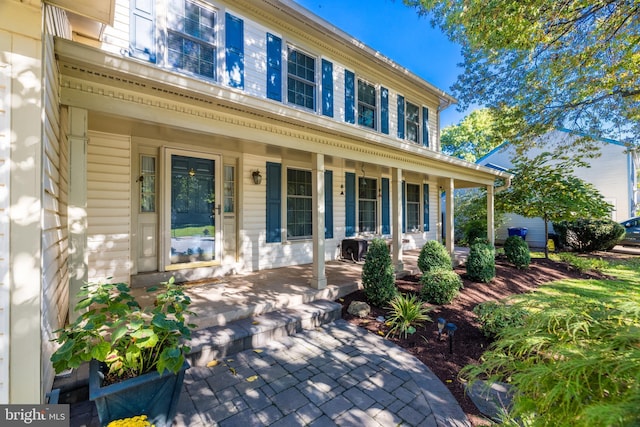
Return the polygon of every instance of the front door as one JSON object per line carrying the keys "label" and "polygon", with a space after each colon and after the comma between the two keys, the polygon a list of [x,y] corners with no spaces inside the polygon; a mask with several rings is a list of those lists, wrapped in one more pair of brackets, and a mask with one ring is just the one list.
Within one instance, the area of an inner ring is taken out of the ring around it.
{"label": "front door", "polygon": [[168,149],[165,158],[167,169],[167,213],[165,217],[165,269],[171,269],[220,263],[222,247],[222,230],[220,218],[220,202],[217,197],[219,193],[221,161],[219,156],[204,154],[186,153]]}

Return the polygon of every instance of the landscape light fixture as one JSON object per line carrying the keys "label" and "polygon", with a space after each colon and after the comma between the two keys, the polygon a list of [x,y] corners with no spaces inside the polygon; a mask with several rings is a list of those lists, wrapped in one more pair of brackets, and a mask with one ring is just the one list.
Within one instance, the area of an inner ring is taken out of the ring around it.
{"label": "landscape light fixture", "polygon": [[453,346],[453,339],[454,333],[457,329],[457,326],[453,323],[447,323],[446,326],[447,332],[449,339],[449,346],[450,354],[454,353],[453,352],[452,350]]}
{"label": "landscape light fixture", "polygon": [[440,339],[442,335],[446,322],[447,321],[443,318],[438,318],[437,321],[438,334],[438,338]]}

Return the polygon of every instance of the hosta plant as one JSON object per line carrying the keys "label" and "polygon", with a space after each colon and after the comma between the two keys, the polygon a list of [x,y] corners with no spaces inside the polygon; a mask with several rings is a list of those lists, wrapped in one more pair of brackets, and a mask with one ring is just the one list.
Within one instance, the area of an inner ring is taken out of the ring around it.
{"label": "hosta plant", "polygon": [[[125,283],[91,283],[84,285],[78,295],[80,300],[75,309],[81,313],[75,321],[66,327],[54,332],[59,335],[54,341],[62,345],[50,356],[54,369],[59,372],[72,368],[78,368],[82,363],[93,359],[105,363],[108,368],[110,377],[122,379],[138,376],[156,370],[161,374],[165,370],[177,373],[184,363],[185,355],[190,350],[183,340],[190,338],[191,331],[196,325],[187,323],[186,316],[193,314],[188,308],[191,303],[189,296],[185,295],[181,286],[175,284],[173,278],[162,284],[163,289],[156,294],[154,303],[146,307],[142,307],[131,294],[129,286]],[[157,292],[157,287],[148,288],[148,292]]]}
{"label": "hosta plant", "polygon": [[390,312],[386,324],[391,327],[386,335],[403,335],[405,337],[416,332],[416,327],[421,325],[426,321],[432,320],[427,314],[431,309],[424,306],[422,301],[414,295],[399,294],[390,301]]}

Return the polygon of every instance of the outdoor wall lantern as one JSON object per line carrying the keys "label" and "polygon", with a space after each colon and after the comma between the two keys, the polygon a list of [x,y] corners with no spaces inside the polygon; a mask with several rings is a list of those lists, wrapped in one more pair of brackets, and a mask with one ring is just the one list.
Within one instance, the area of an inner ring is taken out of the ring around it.
{"label": "outdoor wall lantern", "polygon": [[438,338],[441,339],[442,335],[446,322],[447,321],[443,318],[438,318],[437,320],[438,334]]}
{"label": "outdoor wall lantern", "polygon": [[446,326],[447,332],[449,339],[449,346],[450,354],[452,354],[454,332],[457,330],[457,326],[453,323],[447,323]]}
{"label": "outdoor wall lantern", "polygon": [[259,170],[256,170],[252,172],[252,176],[254,184],[258,185],[261,184],[262,178],[261,174]]}

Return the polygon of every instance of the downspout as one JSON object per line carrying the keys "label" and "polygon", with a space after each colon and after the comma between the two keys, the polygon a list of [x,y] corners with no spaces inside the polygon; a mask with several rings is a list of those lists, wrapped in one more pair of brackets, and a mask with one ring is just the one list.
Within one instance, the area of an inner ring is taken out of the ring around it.
{"label": "downspout", "polygon": [[509,175],[509,176],[505,178],[505,184],[496,188],[495,190],[496,194],[503,191],[507,189],[511,186],[511,183],[512,175]]}

